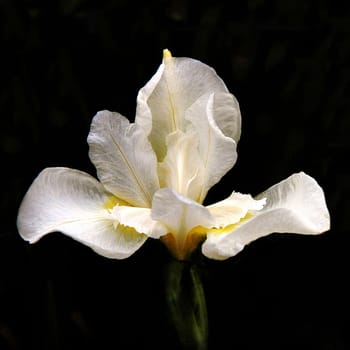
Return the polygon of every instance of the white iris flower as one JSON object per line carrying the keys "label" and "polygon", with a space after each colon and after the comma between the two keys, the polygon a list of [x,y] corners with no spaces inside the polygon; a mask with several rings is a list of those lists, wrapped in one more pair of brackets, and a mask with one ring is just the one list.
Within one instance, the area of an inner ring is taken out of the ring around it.
{"label": "white iris flower", "polygon": [[203,255],[213,259],[224,259],[234,256],[252,241],[274,232],[287,232],[305,234],[316,234],[329,230],[330,220],[322,189],[313,178],[303,173],[293,175],[254,198],[247,194],[233,192],[227,199],[204,207],[203,202],[210,188],[218,182],[234,165],[237,157],[236,148],[241,133],[241,118],[238,102],[212,68],[194,59],[172,57],[168,50],[164,50],[163,62],[151,80],[138,92],[135,124],[131,123],[120,114],[107,111],[98,112],[93,119],[88,139],[90,148],[89,155],[97,170],[99,181],[86,173],[68,168],[47,168],[40,173],[27,192],[20,207],[17,221],[19,232],[24,239],[33,243],[50,232],[59,231],[88,246],[105,257],[120,259],[127,258],[142,246],[147,238],[160,238],[179,260],[187,259],[201,241]]}

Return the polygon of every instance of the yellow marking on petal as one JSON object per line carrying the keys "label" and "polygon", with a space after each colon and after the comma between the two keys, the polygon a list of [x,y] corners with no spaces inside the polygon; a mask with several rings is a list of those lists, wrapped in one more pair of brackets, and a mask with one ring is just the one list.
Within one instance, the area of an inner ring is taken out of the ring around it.
{"label": "yellow marking on petal", "polygon": [[116,205],[118,205],[131,206],[128,203],[112,195],[110,196],[109,196],[105,203],[104,202],[103,208],[109,210],[113,209]]}
{"label": "yellow marking on petal", "polygon": [[141,233],[138,232],[138,231],[131,227],[120,224],[116,224],[115,227],[116,230],[123,235],[124,241],[132,241],[137,240],[143,237],[145,237],[145,234]]}
{"label": "yellow marking on petal", "polygon": [[192,229],[186,236],[185,240],[182,242],[176,239],[175,234],[169,233],[161,237],[161,241],[165,244],[174,257],[181,261],[188,260],[190,256],[198,246],[200,242],[204,240],[207,230],[199,226]]}
{"label": "yellow marking on petal", "polygon": [[103,208],[108,210],[113,209],[113,207],[117,205],[119,202],[117,198],[113,196],[109,196],[111,197],[108,197],[107,201],[104,203]]}
{"label": "yellow marking on petal", "polygon": [[167,49],[164,49],[163,52],[163,59],[171,58],[172,56],[171,52]]}
{"label": "yellow marking on petal", "polygon": [[185,238],[181,239],[174,234],[170,232],[160,238],[161,240],[167,247],[174,257],[180,260],[188,260],[190,256],[201,242],[203,241],[208,233],[212,233],[220,235],[230,233],[239,226],[249,220],[254,214],[248,212],[245,217],[238,222],[221,228],[209,228],[198,226],[192,228],[190,232],[186,234]]}
{"label": "yellow marking on petal", "polygon": [[206,229],[206,231],[207,233],[222,234],[230,233],[231,232],[239,226],[249,220],[253,215],[253,214],[248,212],[240,221],[234,224],[228,225],[224,227],[220,228],[214,228]]}

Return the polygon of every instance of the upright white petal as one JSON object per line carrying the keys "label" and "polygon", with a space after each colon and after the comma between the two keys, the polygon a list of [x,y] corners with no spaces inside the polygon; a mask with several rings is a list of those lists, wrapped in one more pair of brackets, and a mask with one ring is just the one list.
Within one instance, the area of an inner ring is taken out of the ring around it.
{"label": "upright white petal", "polygon": [[166,55],[161,66],[156,74],[146,86],[140,90],[137,101],[138,103],[136,117],[136,123],[142,126],[146,131],[150,132],[149,138],[155,150],[160,161],[163,159],[166,153],[166,136],[171,133],[177,130],[185,130],[187,123],[185,119],[185,111],[200,97],[204,94],[211,92],[227,92],[227,88],[221,79],[217,75],[213,69],[197,60],[186,58],[176,58]]}
{"label": "upright white petal", "polygon": [[179,193],[196,201],[199,201],[202,189],[202,185],[204,180],[204,165],[198,151],[198,136],[194,133],[188,133],[186,134],[181,131],[177,131],[167,136],[167,146],[168,150],[165,158],[159,165],[158,169],[160,185],[162,187],[172,188]]}
{"label": "upright white petal", "polygon": [[18,215],[17,224],[19,232],[23,238],[32,244],[50,232],[59,231],[88,246],[103,256],[120,259],[128,257],[138,249],[145,241],[147,237],[132,230],[122,227],[111,218],[108,210],[111,203],[115,203],[119,200],[112,196],[96,179],[85,173],[77,170],[66,168],[47,168],[41,172],[30,187],[21,204]]}
{"label": "upright white petal", "polygon": [[[235,163],[237,158],[236,147],[236,141],[232,138],[225,135],[218,125],[216,121],[220,119],[223,129],[229,134],[238,138],[240,130],[240,113],[237,117],[236,103],[235,105],[233,96],[227,93],[213,93],[201,96],[186,112],[186,117],[191,123],[188,127],[189,130],[193,130],[198,134],[199,144],[199,151],[202,161],[204,169],[204,176],[200,191],[199,202],[202,202],[206,196],[209,189],[214,185],[232,168]],[[219,99],[223,104],[217,103]],[[232,121],[231,125],[229,122],[230,118]]]}
{"label": "upright white petal", "polygon": [[211,102],[211,110],[213,118],[221,131],[224,135],[233,139],[237,144],[239,140],[241,133],[241,115],[238,100],[230,93],[215,93]]}
{"label": "upright white petal", "polygon": [[[159,67],[156,72],[143,88],[140,89],[137,96],[137,103],[136,112],[135,123],[141,127],[148,136],[151,132],[153,123],[152,116],[152,112],[151,108],[148,104],[149,95],[150,97],[156,88],[159,82],[162,78],[164,71],[164,62]],[[165,122],[167,126],[167,119]],[[158,121],[162,123],[162,120]]]}
{"label": "upright white petal", "polygon": [[159,188],[159,184],[157,174],[157,162],[155,154],[142,128],[134,124],[130,124],[128,120],[119,114],[106,111],[98,112],[92,121],[91,128],[88,138],[90,149],[89,155],[97,169],[97,173],[100,180],[107,189],[118,197],[135,206],[144,207],[150,207],[154,192]]}
{"label": "upright white petal", "polygon": [[322,189],[313,178],[301,172],[293,175],[272,187],[258,196],[257,199],[266,198],[266,206],[255,214],[235,225],[230,230],[230,226],[222,233],[208,233],[207,239],[202,246],[202,250],[203,254],[210,258],[222,260],[235,255],[244,248],[244,246],[259,238],[275,232],[282,233],[317,234],[330,230],[330,219],[328,210],[326,204],[324,194]]}

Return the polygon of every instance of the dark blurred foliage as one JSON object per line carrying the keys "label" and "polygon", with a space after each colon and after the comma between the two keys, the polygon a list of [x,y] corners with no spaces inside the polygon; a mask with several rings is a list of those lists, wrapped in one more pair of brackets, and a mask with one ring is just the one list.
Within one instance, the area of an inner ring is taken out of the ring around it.
{"label": "dark blurred foliage", "polygon": [[0,349],[86,349],[179,348],[179,343],[165,311],[164,267],[172,259],[160,242],[149,240],[130,260],[114,261],[98,256],[87,248],[60,234],[51,234],[31,247],[19,237],[15,224],[18,207],[23,196],[37,174],[47,166],[68,166],[94,174],[95,170],[89,161],[86,140],[91,119],[97,111],[104,109],[119,111],[133,121],[137,92],[154,73],[161,61],[162,48],[169,48],[174,55],[196,58],[214,67],[240,102],[243,120],[243,132],[239,147],[239,159],[235,167],[209,195],[208,201],[222,199],[233,190],[256,194],[295,172],[303,170],[316,178],[325,191],[332,219],[332,231],[321,236],[273,235],[252,244],[236,257],[223,262],[199,259],[208,304],[210,349],[294,349],[341,350],[349,348],[348,238],[350,207],[350,191],[348,171],[350,118],[349,98],[350,18],[346,1],[278,1],[258,0],[224,1],[203,0],[104,1],[81,0],[41,1],[12,1],[0,0],[1,79],[0,102],[1,123],[0,136],[3,187],[0,203],[2,229],[0,233]]}

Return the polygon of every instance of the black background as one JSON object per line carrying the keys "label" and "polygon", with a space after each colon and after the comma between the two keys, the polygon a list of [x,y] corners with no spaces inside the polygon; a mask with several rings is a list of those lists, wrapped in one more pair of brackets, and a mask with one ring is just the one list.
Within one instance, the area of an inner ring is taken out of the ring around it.
{"label": "black background", "polygon": [[166,312],[165,303],[164,275],[172,258],[160,241],[150,240],[128,260],[120,261],[103,258],[84,246],[58,233],[51,234],[31,247],[19,237],[15,223],[20,202],[34,178],[44,168],[50,166],[67,166],[95,174],[95,170],[89,160],[86,139],[92,117],[98,110],[107,109],[118,112],[134,120],[137,92],[152,76],[160,64],[163,48],[169,48],[175,56],[194,57],[215,68],[240,103],[243,124],[237,164],[209,194],[208,202],[223,199],[234,190],[255,195],[300,169],[316,178],[324,189],[332,220],[332,231],[319,236],[273,235],[253,243],[237,256],[220,263],[202,257],[199,262],[208,305],[210,349],[349,349],[349,291],[348,284],[349,177],[346,169],[349,161],[349,89],[350,17],[345,5],[338,1],[260,1],[116,1],[62,0],[58,1],[0,1],[1,54],[0,141],[2,169],[0,252],[0,349],[84,349],[181,348]]}

